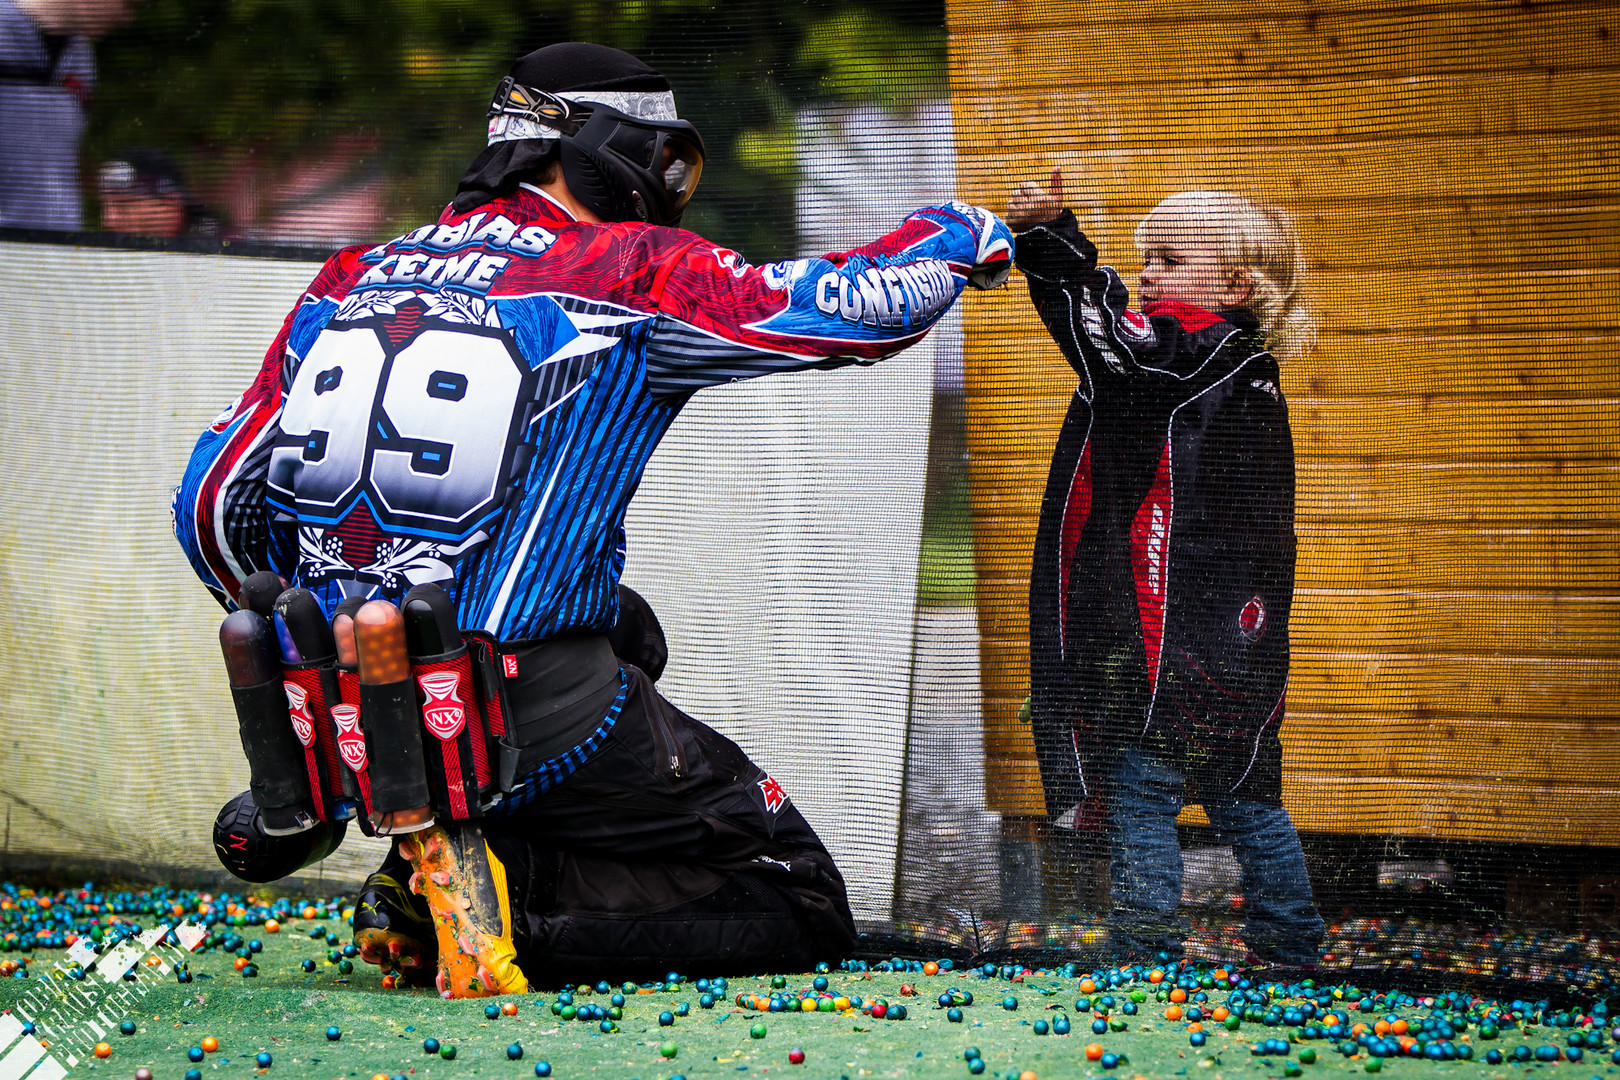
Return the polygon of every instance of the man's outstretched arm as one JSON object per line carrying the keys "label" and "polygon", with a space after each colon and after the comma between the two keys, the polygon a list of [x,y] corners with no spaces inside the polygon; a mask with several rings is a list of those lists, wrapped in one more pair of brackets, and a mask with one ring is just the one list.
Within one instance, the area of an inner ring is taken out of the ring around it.
{"label": "man's outstretched arm", "polygon": [[656,299],[659,313],[651,332],[647,354],[649,386],[659,395],[688,394],[702,387],[782,371],[873,362],[919,341],[968,286],[991,288],[1003,284],[1010,269],[1012,238],[1004,223],[989,211],[958,202],[914,211],[899,228],[873,242],[848,251],[756,267],[698,238],[671,261]]}

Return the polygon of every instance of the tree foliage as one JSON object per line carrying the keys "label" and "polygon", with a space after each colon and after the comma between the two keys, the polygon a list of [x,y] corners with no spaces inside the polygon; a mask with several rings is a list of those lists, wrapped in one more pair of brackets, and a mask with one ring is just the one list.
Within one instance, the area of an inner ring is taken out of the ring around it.
{"label": "tree foliage", "polygon": [[944,93],[943,0],[869,0],[863,3],[815,3],[804,0],[589,0],[566,7],[532,0],[143,0],[133,25],[99,43],[100,87],[94,103],[86,156],[92,164],[137,146],[166,150],[180,160],[204,198],[228,182],[274,185],[290,164],[341,151],[347,180],[368,176],[382,192],[389,234],[435,216],[484,140],[483,110],[491,90],[515,57],[547,43],[588,39],[632,50],[671,78],[682,115],[696,122],[710,150],[702,186],[685,224],[756,258],[779,256],[792,244],[794,117],[803,105],[831,101],[870,101],[900,108]]}

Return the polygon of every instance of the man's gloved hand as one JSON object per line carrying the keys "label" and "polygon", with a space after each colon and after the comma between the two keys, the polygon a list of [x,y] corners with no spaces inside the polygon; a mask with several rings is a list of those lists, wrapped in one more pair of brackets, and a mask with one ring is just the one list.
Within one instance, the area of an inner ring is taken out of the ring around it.
{"label": "man's gloved hand", "polygon": [[1060,211],[1055,219],[1034,224],[1017,235],[1015,244],[1017,265],[1028,277],[1056,283],[1078,283],[1088,279],[1096,269],[1098,260],[1096,247],[1080,230],[1072,212],[1066,209]]}
{"label": "man's gloved hand", "polygon": [[996,214],[985,208],[953,201],[950,207],[972,222],[978,235],[978,243],[973,266],[968,277],[969,286],[983,290],[997,288],[1006,283],[1012,266],[1012,234],[1008,227]]}

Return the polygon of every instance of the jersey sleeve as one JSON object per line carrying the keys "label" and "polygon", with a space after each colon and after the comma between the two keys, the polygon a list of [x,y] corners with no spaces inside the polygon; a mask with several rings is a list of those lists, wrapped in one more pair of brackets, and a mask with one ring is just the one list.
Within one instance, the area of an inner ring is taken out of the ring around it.
{"label": "jersey sleeve", "polygon": [[1113,267],[1098,266],[1096,249],[1079,229],[1072,212],[1066,210],[1057,219],[1034,226],[1016,237],[1016,264],[1028,280],[1032,302],[1061,351],[1088,385],[1099,364],[1119,375],[1188,377],[1212,351],[1207,329],[1223,321],[1220,316],[1189,305],[1168,301],[1152,305],[1147,312],[1132,309],[1128,288]]}
{"label": "jersey sleeve", "polygon": [[335,304],[334,294],[347,287],[362,247],[334,254],[285,319],[250,386],[208,426],[196,442],[179,485],[173,493],[171,508],[175,536],[200,580],[222,604],[230,608],[244,578],[260,570],[277,570],[287,577],[277,550],[265,497],[270,455],[279,434],[283,402],[304,345]]}
{"label": "jersey sleeve", "polygon": [[969,284],[988,289],[1002,283],[1010,269],[1012,234],[993,212],[953,202],[916,211],[895,231],[854,250],[754,267],[733,252],[696,239],[666,264],[655,298],[657,309],[647,346],[648,385],[656,396],[684,395],[707,386],[779,372],[873,362],[919,341]]}

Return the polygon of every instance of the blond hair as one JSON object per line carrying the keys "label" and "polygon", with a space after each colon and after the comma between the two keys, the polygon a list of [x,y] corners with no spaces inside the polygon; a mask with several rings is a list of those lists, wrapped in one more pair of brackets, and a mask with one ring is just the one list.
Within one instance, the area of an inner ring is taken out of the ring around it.
{"label": "blond hair", "polygon": [[1134,241],[1144,251],[1157,236],[1188,244],[1193,238],[1217,250],[1223,269],[1244,270],[1252,286],[1248,302],[1268,339],[1270,349],[1279,360],[1294,359],[1307,353],[1315,342],[1314,324],[1305,290],[1307,273],[1302,249],[1294,224],[1285,210],[1234,193],[1210,191],[1186,191],[1168,197],[1154,207],[1135,229]]}

